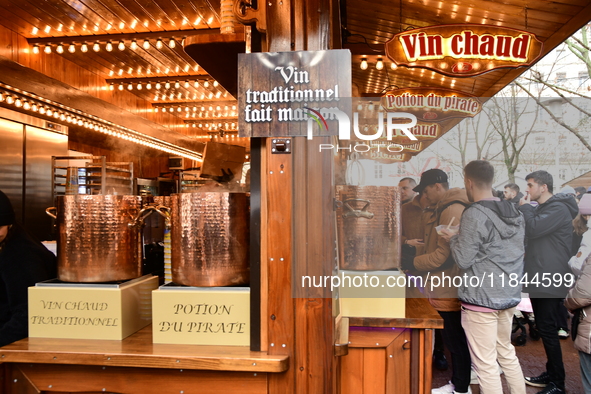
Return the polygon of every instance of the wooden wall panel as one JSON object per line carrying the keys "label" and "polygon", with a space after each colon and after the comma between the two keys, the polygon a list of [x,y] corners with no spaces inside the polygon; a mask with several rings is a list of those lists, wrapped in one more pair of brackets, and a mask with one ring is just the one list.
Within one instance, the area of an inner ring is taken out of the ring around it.
{"label": "wooden wall panel", "polygon": [[164,392],[170,393],[229,394],[267,394],[267,373],[229,372],[212,372],[206,371],[135,368],[63,365],[31,364],[23,364],[12,366],[11,382],[15,379],[21,381],[28,379],[27,392],[8,383],[8,394],[18,393],[29,394],[44,392],[98,392],[160,394]]}

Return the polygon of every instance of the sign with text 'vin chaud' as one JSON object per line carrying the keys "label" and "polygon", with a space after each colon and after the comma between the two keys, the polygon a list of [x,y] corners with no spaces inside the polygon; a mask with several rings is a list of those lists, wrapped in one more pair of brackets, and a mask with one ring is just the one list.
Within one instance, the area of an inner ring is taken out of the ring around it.
{"label": "sign with text 'vin chaud'", "polygon": [[[292,52],[239,54],[239,87],[238,100],[240,137],[251,137],[307,136],[308,120],[314,118],[314,113],[322,113],[322,109],[336,108],[346,111],[343,107],[350,103],[351,91],[351,53],[347,50],[330,50],[326,51],[306,51]],[[327,123],[320,127],[316,128],[315,135],[337,135],[337,122],[327,119]]]}

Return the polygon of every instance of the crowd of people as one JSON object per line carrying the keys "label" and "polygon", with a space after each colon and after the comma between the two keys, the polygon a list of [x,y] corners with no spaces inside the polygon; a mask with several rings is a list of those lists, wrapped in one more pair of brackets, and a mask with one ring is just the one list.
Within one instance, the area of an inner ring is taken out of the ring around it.
{"label": "crowd of people", "polygon": [[[591,194],[584,188],[566,187],[554,195],[552,175],[542,169],[526,175],[527,186],[524,192],[514,183],[507,184],[502,193],[493,189],[494,168],[488,161],[475,160],[464,167],[464,188],[449,188],[447,173],[439,169],[431,169],[422,173],[418,185],[413,178],[403,178],[399,184],[403,204],[401,208],[402,242],[401,268],[410,275],[421,275],[428,280],[423,289],[431,304],[442,317],[444,324],[440,339],[435,336],[434,366],[439,369],[448,368],[442,345],[448,349],[451,356],[451,380],[446,386],[432,389],[432,394],[471,393],[470,384],[477,383],[484,394],[503,393],[501,373],[512,394],[526,394],[526,385],[540,388],[539,394],[560,394],[565,392],[565,371],[559,337],[568,337],[568,319],[572,313],[572,336],[580,357],[581,374],[585,393],[591,394],[591,231],[586,231],[591,209]],[[545,370],[537,376],[525,377],[511,341],[514,314],[524,297],[529,297],[537,329],[546,354]],[[441,279],[447,277],[464,277],[459,286]],[[435,280],[438,287],[429,286]]]}

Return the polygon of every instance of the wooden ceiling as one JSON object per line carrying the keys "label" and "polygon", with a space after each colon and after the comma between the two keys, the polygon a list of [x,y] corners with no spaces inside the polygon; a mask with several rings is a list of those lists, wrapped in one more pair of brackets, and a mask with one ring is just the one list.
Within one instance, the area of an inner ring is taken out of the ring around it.
{"label": "wooden ceiling", "polygon": [[[205,134],[209,131],[219,129],[219,123],[227,130],[236,122],[235,99],[183,50],[183,42],[186,37],[220,32],[220,0],[0,0],[0,24],[25,37],[32,49],[36,44],[42,57],[45,48],[97,74],[115,94],[120,90],[130,91],[151,103],[154,109],[163,110],[198,128],[191,133]],[[525,69],[499,70],[471,78],[452,78],[423,69],[392,68],[384,53],[384,44],[396,33],[414,27],[465,22],[497,25],[527,30],[536,34],[544,43],[545,54],[591,19],[591,0],[389,0],[340,0],[341,20],[343,28],[343,46],[353,52],[353,81],[365,95],[377,95],[389,87],[429,86],[450,88],[483,97],[491,96],[519,75]],[[368,58],[368,70],[360,70],[361,57]],[[381,56],[385,67],[379,71],[374,66]],[[206,124],[215,125],[211,130]]]}

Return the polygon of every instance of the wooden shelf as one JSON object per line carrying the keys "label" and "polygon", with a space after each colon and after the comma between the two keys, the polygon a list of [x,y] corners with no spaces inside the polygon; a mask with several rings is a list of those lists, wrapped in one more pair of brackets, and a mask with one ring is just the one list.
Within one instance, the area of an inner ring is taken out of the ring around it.
{"label": "wooden shelf", "polygon": [[369,318],[349,317],[349,326],[366,327],[386,327],[407,328],[430,329],[443,329],[443,320],[436,310],[431,306],[427,298],[406,298],[406,318]]}
{"label": "wooden shelf", "polygon": [[37,338],[27,338],[6,346],[0,349],[0,362],[7,363],[64,364],[151,368],[219,371],[260,372],[278,373],[286,371],[289,365],[289,355],[269,355],[265,352],[250,351],[250,347],[152,344],[152,328],[149,326],[120,341]]}

